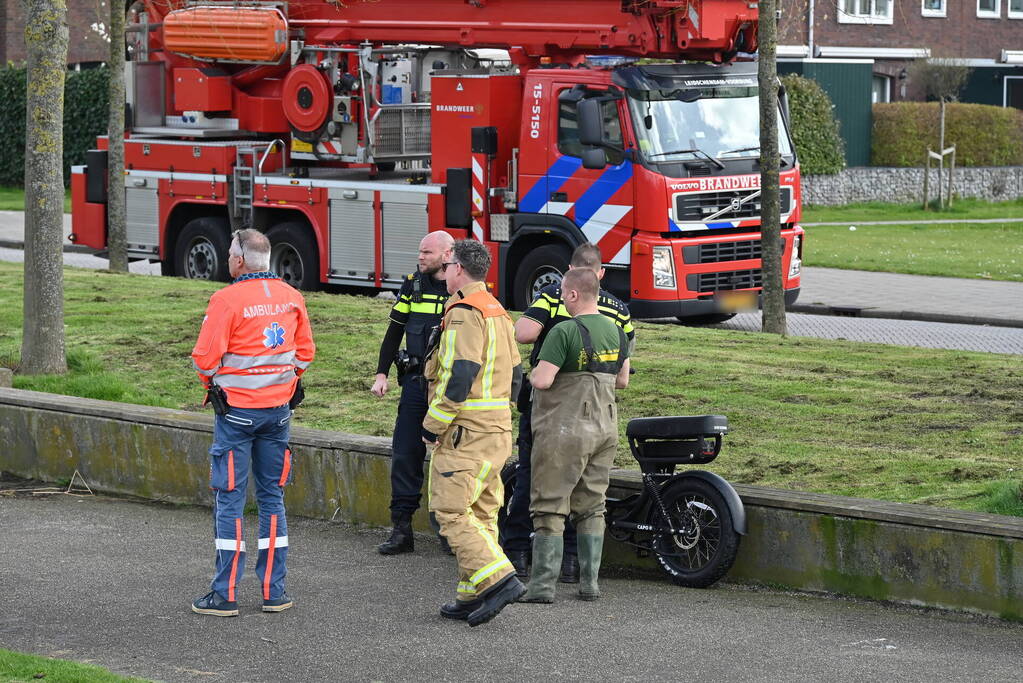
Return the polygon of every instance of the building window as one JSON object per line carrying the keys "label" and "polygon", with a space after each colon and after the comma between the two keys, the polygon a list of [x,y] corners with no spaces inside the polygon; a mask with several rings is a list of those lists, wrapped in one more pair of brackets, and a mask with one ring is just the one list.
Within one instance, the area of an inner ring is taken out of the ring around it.
{"label": "building window", "polygon": [[878,74],[873,74],[872,79],[872,104],[883,103],[891,102],[891,78],[887,76]]}
{"label": "building window", "polygon": [[893,24],[893,0],[839,0],[838,19],[840,23],[877,24]]}
{"label": "building window", "polygon": [[1000,4],[1001,0],[977,0],[977,16],[981,18],[1000,18]]}
{"label": "building window", "polygon": [[1008,7],[1008,17],[1012,19],[1023,19],[1023,0],[1009,0]]}
{"label": "building window", "polygon": [[924,17],[946,17],[946,0],[922,0],[922,7],[921,12]]}

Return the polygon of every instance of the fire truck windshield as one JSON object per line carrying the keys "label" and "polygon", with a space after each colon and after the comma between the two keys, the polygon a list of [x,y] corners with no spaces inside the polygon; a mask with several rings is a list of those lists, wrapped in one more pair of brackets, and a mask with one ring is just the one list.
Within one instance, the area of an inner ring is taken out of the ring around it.
{"label": "fire truck windshield", "polygon": [[[694,90],[628,90],[628,100],[641,155],[653,163],[710,160],[717,165],[730,159],[746,159],[760,156],[760,134],[757,89],[752,87],[713,87]],[[790,140],[779,115],[779,150],[783,157],[792,155]]]}

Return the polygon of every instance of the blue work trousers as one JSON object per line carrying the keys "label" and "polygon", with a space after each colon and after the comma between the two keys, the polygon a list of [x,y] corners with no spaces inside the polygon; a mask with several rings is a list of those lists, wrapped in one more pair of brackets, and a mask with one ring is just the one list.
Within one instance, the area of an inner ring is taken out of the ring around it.
{"label": "blue work trousers", "polygon": [[244,573],[246,549],[243,533],[243,518],[249,474],[253,475],[259,520],[258,553],[256,571],[264,601],[278,599],[284,594],[288,546],[287,523],[282,489],[291,479],[291,453],[288,444],[291,412],[288,405],[275,408],[257,409],[231,408],[226,415],[215,416],[213,444],[210,448],[211,464],[210,485],[214,493],[214,530],[216,550],[216,569],[211,588],[227,600],[236,601],[235,590]]}
{"label": "blue work trousers", "polygon": [[404,377],[401,383],[401,394],[392,439],[392,457],[390,473],[391,497],[390,509],[393,517],[410,516],[419,508],[424,478],[424,463],[426,456],[426,447],[422,440],[422,424],[427,411],[427,383],[422,374],[411,374]]}
{"label": "blue work trousers", "polygon": [[[506,552],[523,551],[530,551],[533,528],[530,512],[531,452],[533,442],[531,424],[532,401],[519,401],[520,414],[519,431],[517,443],[518,455],[514,492],[508,505],[501,535],[502,547]],[[577,554],[577,537],[574,525],[566,519],[564,538],[564,553],[573,555]],[[524,390],[531,391],[528,385]]]}

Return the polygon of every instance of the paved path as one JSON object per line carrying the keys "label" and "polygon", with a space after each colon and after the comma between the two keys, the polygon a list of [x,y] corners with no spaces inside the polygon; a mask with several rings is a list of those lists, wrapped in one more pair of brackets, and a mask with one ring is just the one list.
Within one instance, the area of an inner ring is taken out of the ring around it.
{"label": "paved path", "polygon": [[[838,312],[859,316],[955,323],[1023,327],[1023,282],[1011,282],[924,276],[811,267],[803,269],[801,296],[792,311],[826,316]],[[23,216],[22,212],[0,211],[0,260],[22,261],[18,247],[23,244]],[[64,260],[68,264],[82,267],[105,268],[107,261],[84,253],[67,253]],[[159,265],[136,261],[131,267],[132,272],[159,274]],[[65,234],[70,232],[70,216],[65,215]]]}
{"label": "paved path", "polygon": [[871,681],[1018,680],[1023,663],[1023,625],[955,614],[731,586],[702,590],[681,590],[660,577],[603,579],[604,598],[592,604],[573,599],[571,587],[559,586],[559,602],[552,606],[512,605],[493,622],[475,629],[438,617],[437,607],[451,597],[455,575],[453,559],[441,553],[431,538],[419,537],[417,554],[384,558],[373,551],[383,532],[362,532],[337,524],[294,518],[289,526],[291,557],[289,583],[298,605],[287,613],[267,615],[258,611],[257,584],[250,572],[240,585],[240,618],[223,619],[193,615],[188,600],[205,591],[212,564],[209,510],[62,496],[35,499],[0,497],[0,581],[5,603],[0,613],[0,647],[93,662],[124,674],[168,681],[440,681],[563,680],[610,681],[655,680],[766,681]]}
{"label": "paved path", "polygon": [[987,219],[955,219],[882,221],[847,221],[833,222],[799,223],[804,227],[827,226],[838,226],[853,225],[857,226],[872,225],[909,225],[964,224],[1009,223],[1023,222],[1023,218],[989,218]]}

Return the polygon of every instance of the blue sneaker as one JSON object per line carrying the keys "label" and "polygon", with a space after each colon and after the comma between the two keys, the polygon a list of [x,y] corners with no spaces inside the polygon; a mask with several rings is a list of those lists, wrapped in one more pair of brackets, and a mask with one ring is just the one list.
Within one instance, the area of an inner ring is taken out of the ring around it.
{"label": "blue sneaker", "polygon": [[224,599],[215,591],[211,591],[210,593],[192,602],[191,607],[192,611],[198,614],[226,617],[238,616],[239,613],[236,601],[229,601]]}
{"label": "blue sneaker", "polygon": [[268,599],[263,601],[262,611],[271,613],[276,612],[281,612],[290,608],[294,605],[293,600],[285,592],[280,597],[275,599]]}

